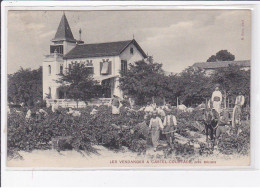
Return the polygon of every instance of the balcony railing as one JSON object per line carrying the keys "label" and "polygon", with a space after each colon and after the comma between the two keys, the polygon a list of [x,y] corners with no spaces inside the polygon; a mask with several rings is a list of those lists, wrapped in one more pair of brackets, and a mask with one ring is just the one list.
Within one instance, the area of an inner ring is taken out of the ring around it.
{"label": "balcony railing", "polygon": [[[56,104],[61,107],[64,108],[77,108],[77,102],[75,100],[67,99],[46,99],[47,107],[48,107],[52,106],[55,102],[53,101],[56,101]],[[88,105],[109,105],[111,100],[111,98],[99,98],[97,99],[89,100]],[[79,101],[78,104],[78,108],[83,108],[87,106],[85,102],[81,101]]]}

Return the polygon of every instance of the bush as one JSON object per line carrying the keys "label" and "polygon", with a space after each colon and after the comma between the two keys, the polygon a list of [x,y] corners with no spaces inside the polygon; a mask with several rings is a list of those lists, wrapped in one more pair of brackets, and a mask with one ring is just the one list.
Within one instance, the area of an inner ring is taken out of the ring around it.
{"label": "bush", "polygon": [[[111,115],[111,107],[105,106],[100,106],[96,115],[90,115],[91,108],[81,109],[80,108],[81,116],[77,117],[74,117],[66,113],[65,109],[61,109],[59,113],[52,113],[50,109],[45,109],[48,113],[47,118],[39,118],[33,117],[27,121],[25,118],[26,112],[16,113],[15,111],[8,115],[8,132],[7,136],[8,140],[8,149],[10,154],[16,151],[24,150],[25,151],[31,151],[34,149],[50,149],[54,140],[60,139],[59,141],[59,145],[54,146],[58,151],[63,149],[61,144],[70,144],[70,146],[65,146],[79,151],[83,150],[87,153],[97,153],[93,146],[94,145],[101,144],[110,149],[121,149],[123,145],[134,151],[140,151],[140,149],[136,149],[133,145],[138,141],[142,142],[141,132],[134,128],[135,125],[142,121],[143,113],[135,112],[129,112],[123,108],[120,115]],[[66,137],[70,137],[68,141],[62,143],[62,139]]]}
{"label": "bush", "polygon": [[244,155],[245,155],[249,154],[250,148],[250,126],[248,123],[244,123],[240,126],[242,131],[238,136],[235,134],[229,135],[225,133],[220,136],[218,147],[220,152],[227,155],[230,155],[234,153],[238,153]]}

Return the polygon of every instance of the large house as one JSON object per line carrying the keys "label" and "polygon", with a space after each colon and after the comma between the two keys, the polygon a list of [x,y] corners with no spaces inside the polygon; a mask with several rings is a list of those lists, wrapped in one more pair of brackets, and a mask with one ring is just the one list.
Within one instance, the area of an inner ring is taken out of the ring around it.
{"label": "large house", "polygon": [[[145,53],[139,45],[134,39],[122,41],[91,44],[86,44],[81,40],[76,40],[73,35],[66,17],[65,14],[63,14],[55,36],[51,41],[50,50],[50,54],[46,55],[43,64],[43,98],[47,100],[47,105],[51,105],[55,99],[61,106],[73,106],[65,103],[69,101],[66,97],[66,93],[59,88],[60,84],[55,81],[59,79],[60,74],[66,73],[67,70],[72,67],[74,63],[82,63],[92,69],[93,77],[101,83],[99,84],[105,84],[109,86],[109,90],[103,91],[103,98],[109,99],[114,95],[122,97],[122,92],[119,87],[119,82],[120,70],[127,71],[128,65],[134,63],[147,57]],[[81,38],[81,30],[79,30],[79,35]]]}
{"label": "large house", "polygon": [[217,69],[222,68],[226,68],[230,66],[239,66],[240,68],[241,69],[246,71],[250,70],[250,60],[244,60],[242,61],[225,61],[207,62],[200,62],[193,64],[193,67],[196,68],[200,68],[204,70],[207,76],[208,76],[212,75],[215,71]]}

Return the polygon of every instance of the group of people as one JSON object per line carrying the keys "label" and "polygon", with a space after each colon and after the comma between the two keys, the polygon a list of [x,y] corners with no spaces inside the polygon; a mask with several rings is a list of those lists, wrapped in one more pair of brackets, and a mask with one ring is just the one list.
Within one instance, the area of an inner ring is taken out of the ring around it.
{"label": "group of people", "polygon": [[154,103],[150,104],[149,102],[146,107],[142,108],[142,109],[145,113],[144,119],[150,119],[149,123],[149,127],[151,131],[151,137],[154,150],[155,151],[157,151],[157,149],[160,144],[159,145],[160,134],[162,134],[166,136],[167,142],[172,149],[174,138],[174,133],[177,128],[177,120],[171,109],[166,105],[157,107],[158,106]]}
{"label": "group of people", "polygon": [[[212,94],[211,100],[209,102],[209,107],[210,107],[215,110],[218,114],[220,117],[222,114],[222,107],[223,97],[218,84],[217,86],[216,84],[215,90]],[[233,109],[232,118],[232,125],[233,129],[235,127],[234,125],[235,121],[234,120],[237,114],[238,118],[238,122],[242,121],[241,120],[242,108],[245,102],[245,97],[243,96],[241,90],[235,100],[235,105]]]}
{"label": "group of people", "polygon": [[[145,111],[144,120],[148,120],[149,124],[150,132],[154,151],[157,151],[157,149],[159,145],[160,134],[162,134],[166,136],[167,142],[171,148],[173,146],[174,136],[174,132],[177,128],[177,121],[176,117],[172,114],[172,110],[166,105],[162,106],[158,106],[154,103],[148,103],[147,106],[141,108],[137,111]],[[111,101],[112,110],[112,114],[116,115],[120,113],[120,109],[123,105],[124,101],[126,101],[126,97],[122,100],[117,96],[114,95]],[[130,109],[133,108],[133,103],[130,98],[129,101],[128,105],[130,106]]]}

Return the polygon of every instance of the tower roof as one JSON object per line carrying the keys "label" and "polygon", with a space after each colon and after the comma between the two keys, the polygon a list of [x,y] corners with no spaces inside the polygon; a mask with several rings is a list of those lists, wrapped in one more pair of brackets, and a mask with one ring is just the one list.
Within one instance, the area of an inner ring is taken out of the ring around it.
{"label": "tower roof", "polygon": [[75,40],[70,27],[67,19],[64,13],[62,17],[56,33],[54,39],[52,39],[53,43],[55,41],[61,41],[63,40],[75,42],[77,41]]}

